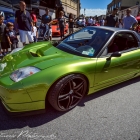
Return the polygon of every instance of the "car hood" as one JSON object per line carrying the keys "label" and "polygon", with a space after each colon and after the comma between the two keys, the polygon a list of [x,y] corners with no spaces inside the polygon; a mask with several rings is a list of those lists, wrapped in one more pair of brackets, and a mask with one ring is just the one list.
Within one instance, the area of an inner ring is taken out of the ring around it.
{"label": "car hood", "polygon": [[72,62],[74,60],[82,59],[83,57],[78,56],[64,52],[65,51],[60,50],[55,47],[49,42],[39,42],[41,43],[37,43],[28,45],[18,52],[14,53],[15,54],[10,54],[4,57],[2,61],[0,63],[1,67],[3,64],[4,68],[1,68],[1,72],[0,73],[5,72],[3,73],[10,71],[8,72],[12,72],[12,71],[23,67],[32,66],[37,67],[41,69],[45,69],[49,67],[63,63],[70,61]]}

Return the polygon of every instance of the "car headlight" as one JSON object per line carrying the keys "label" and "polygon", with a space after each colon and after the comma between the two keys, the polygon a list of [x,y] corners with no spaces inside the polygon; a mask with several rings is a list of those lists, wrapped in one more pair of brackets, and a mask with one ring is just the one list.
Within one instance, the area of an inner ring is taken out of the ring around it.
{"label": "car headlight", "polygon": [[23,79],[36,73],[40,71],[41,70],[35,67],[30,67],[32,66],[28,67],[21,68],[13,72],[10,76],[10,77],[13,81],[17,82]]}

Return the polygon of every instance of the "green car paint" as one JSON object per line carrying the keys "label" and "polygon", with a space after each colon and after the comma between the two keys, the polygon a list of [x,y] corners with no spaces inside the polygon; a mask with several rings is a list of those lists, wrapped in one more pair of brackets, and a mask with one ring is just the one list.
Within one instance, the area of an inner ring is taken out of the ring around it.
{"label": "green car paint", "polygon": [[[35,44],[36,46],[33,44],[29,45],[19,52],[12,54],[7,55],[0,63],[7,63],[7,67],[1,72],[0,89],[0,94],[2,102],[8,111],[13,112],[19,112],[43,109],[45,108],[45,101],[47,93],[47,92],[53,83],[57,80],[66,75],[73,73],[80,73],[86,76],[89,80],[89,87],[93,87],[93,82],[96,62],[96,58],[92,59],[69,54],[58,49],[51,45],[51,43],[47,42],[40,42],[42,43],[37,43]],[[15,83],[15,82],[10,79],[9,75],[15,70],[22,67],[26,67],[27,66],[32,66],[37,67],[42,70],[40,72],[26,78],[21,81]],[[37,55],[36,57],[32,56],[30,52],[32,52]],[[53,54],[51,55],[48,54]]]}
{"label": "green car paint", "polygon": [[[113,57],[109,60],[106,59],[110,56],[96,57],[86,57],[66,52],[59,49],[53,46],[51,42],[41,42],[37,43],[28,45],[18,52],[13,53],[6,56],[0,61],[0,97],[3,104],[6,109],[10,112],[23,112],[37,110],[45,109],[46,101],[47,103],[46,97],[48,92],[55,82],[67,75],[74,74],[81,74],[85,76],[88,82],[88,94],[91,94],[97,91],[137,76],[140,74],[140,50],[139,48],[133,51],[129,51],[125,53],[120,57]],[[38,68],[41,70],[39,72],[25,78],[20,81],[14,82],[10,77],[11,73],[20,68],[27,67],[30,66]]]}

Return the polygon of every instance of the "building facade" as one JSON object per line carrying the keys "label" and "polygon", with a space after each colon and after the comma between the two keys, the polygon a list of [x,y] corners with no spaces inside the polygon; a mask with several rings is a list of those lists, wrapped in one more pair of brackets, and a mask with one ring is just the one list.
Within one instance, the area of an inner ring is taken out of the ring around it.
{"label": "building facade", "polygon": [[112,2],[111,3],[107,5],[107,15],[112,13],[113,9],[114,8],[118,8],[120,12],[121,11],[125,9],[133,6],[138,5],[140,4],[140,0],[112,0]]}
{"label": "building facade", "polygon": [[99,17],[98,15],[98,20],[105,19],[106,19],[106,15],[100,15]]}
{"label": "building facade", "polygon": [[76,17],[78,17],[80,14],[80,0],[61,0],[62,2],[63,8],[64,6],[64,11],[65,11],[67,16],[69,16],[70,12],[71,13]]}
{"label": "building facade", "polygon": [[[27,6],[27,10],[35,10],[37,14],[41,16],[42,15],[45,13],[45,9],[47,6],[50,10],[51,16],[52,14],[53,18],[56,18],[58,15],[58,13],[62,8],[65,12],[66,16],[69,16],[70,12],[71,13],[76,17],[78,17],[80,13],[80,0],[24,0],[22,1],[26,1],[25,2]],[[21,0],[0,0],[0,6],[5,7],[13,8],[13,10],[19,9],[19,3]],[[2,9],[1,7],[0,9]]]}

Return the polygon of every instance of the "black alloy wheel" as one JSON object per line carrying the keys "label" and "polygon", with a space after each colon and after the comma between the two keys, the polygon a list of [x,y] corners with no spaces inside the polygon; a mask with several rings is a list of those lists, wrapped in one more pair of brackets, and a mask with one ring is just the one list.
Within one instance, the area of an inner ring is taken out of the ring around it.
{"label": "black alloy wheel", "polygon": [[48,94],[48,98],[49,102],[56,110],[61,111],[67,111],[73,108],[79,103],[86,93],[87,91],[87,82],[84,76],[83,76],[79,74],[73,74],[65,77],[60,80],[53,86]]}

